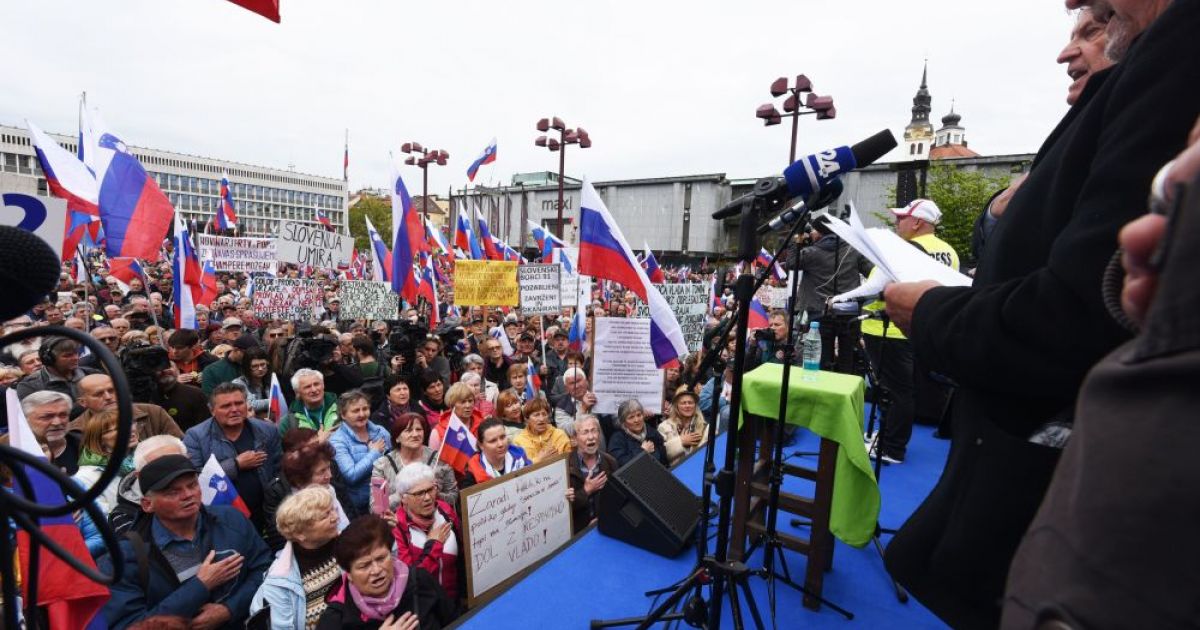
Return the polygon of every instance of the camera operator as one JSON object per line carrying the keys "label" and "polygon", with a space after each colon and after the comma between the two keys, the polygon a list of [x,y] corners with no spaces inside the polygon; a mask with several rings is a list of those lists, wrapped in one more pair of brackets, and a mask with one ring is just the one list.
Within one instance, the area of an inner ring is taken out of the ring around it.
{"label": "camera operator", "polygon": [[157,405],[165,409],[181,430],[185,431],[209,417],[208,402],[200,388],[179,382],[176,370],[172,365],[164,348],[144,342],[136,342],[122,352],[121,361],[130,385],[134,402]]}
{"label": "camera operator", "polygon": [[812,228],[795,247],[800,247],[798,263],[790,249],[784,264],[787,270],[794,264],[803,273],[800,284],[798,309],[807,312],[809,321],[819,321],[822,340],[821,368],[846,373],[853,372],[854,350],[861,339],[860,324],[854,317],[859,313],[826,309],[827,299],[858,287],[872,268],[871,263],[832,232],[828,226],[828,215],[823,214],[813,219]]}
{"label": "camera operator", "polygon": [[355,366],[349,366],[339,363],[334,351],[339,345],[331,335],[300,340],[300,345],[295,362],[297,368],[308,368],[321,372],[324,377],[325,391],[338,395],[359,387],[363,381],[362,375]]}
{"label": "camera operator", "polygon": [[[751,340],[752,346],[748,348],[745,363],[745,371],[749,371],[765,363],[783,363],[783,349],[786,345],[789,327],[786,312],[776,308],[770,312],[769,319],[769,324],[767,328],[755,330]],[[802,341],[798,335],[795,341],[797,345],[793,354],[793,365],[800,365],[802,361],[802,353],[799,345]]]}

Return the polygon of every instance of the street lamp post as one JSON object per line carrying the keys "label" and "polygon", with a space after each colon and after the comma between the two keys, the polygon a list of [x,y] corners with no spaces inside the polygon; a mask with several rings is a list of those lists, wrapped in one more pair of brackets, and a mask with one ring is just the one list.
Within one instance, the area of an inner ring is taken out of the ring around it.
{"label": "street lamp post", "polygon": [[[784,113],[780,113],[772,103],[763,104],[756,109],[756,117],[764,120],[764,127],[780,124],[784,116],[792,118],[791,142],[789,156],[789,164],[796,161],[798,120],[801,115],[815,114],[818,121],[833,119],[837,116],[832,96],[819,96],[812,92],[812,81],[802,74],[796,77],[795,84],[789,87],[787,77],[781,77],[772,82],[770,90],[773,97],[788,95],[783,104]],[[807,94],[802,105],[801,94]]]}
{"label": "street lamp post", "polygon": [[421,144],[414,142],[405,142],[401,148],[402,152],[411,155],[405,159],[405,165],[415,165],[422,169],[423,175],[422,198],[422,210],[423,220],[428,224],[428,166],[432,164],[446,166],[449,155],[447,151],[435,149],[425,149]]}
{"label": "street lamp post", "polygon": [[565,241],[565,227],[563,217],[564,195],[565,157],[566,146],[570,144],[578,144],[581,149],[589,148],[592,144],[588,132],[581,127],[574,129],[568,129],[562,119],[556,117],[540,119],[536,125],[537,131],[546,132],[552,129],[559,132],[560,138],[556,139],[541,135],[535,141],[535,145],[547,148],[553,152],[559,152],[557,219],[557,236]]}

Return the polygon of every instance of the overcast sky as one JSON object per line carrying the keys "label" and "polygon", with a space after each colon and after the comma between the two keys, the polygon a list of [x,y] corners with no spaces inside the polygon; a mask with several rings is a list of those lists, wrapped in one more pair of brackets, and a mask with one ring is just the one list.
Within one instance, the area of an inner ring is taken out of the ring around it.
{"label": "overcast sky", "polygon": [[[985,155],[1034,151],[1064,112],[1068,77],[1055,60],[1073,22],[1060,0],[958,1],[945,0],[609,2],[521,1],[281,0],[283,21],[277,25],[223,0],[11,0],[2,2],[4,87],[0,92],[0,123],[21,125],[27,117],[49,131],[75,133],[79,92],[84,91],[114,129],[130,144],[340,177],[344,129],[350,129],[350,187],[388,186],[387,154],[409,140],[450,151],[450,164],[430,170],[431,193],[466,185],[465,169],[492,137],[498,138],[498,161],[481,173],[483,181],[507,182],[513,173],[557,169],[557,155],[534,145],[536,119],[555,114],[590,131],[594,147],[567,151],[567,174],[605,180],[721,172],[735,179],[777,172],[787,163],[788,125],[766,128],[753,115],[775,77],[807,73],[819,94],[833,94],[839,116],[833,122],[802,118],[799,143],[802,154],[857,141],[885,127],[899,135],[907,123],[923,60],[927,57],[935,128],[954,98],[972,148]],[[413,194],[420,192],[419,169],[402,170]]]}

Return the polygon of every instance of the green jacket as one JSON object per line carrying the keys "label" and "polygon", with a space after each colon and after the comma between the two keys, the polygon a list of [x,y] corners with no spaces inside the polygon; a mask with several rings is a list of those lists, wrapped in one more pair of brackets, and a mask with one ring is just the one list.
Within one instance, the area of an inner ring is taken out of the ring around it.
{"label": "green jacket", "polygon": [[202,390],[206,396],[210,396],[213,389],[220,384],[231,382],[242,375],[240,368],[224,358],[205,367],[201,374],[202,386]]}
{"label": "green jacket", "polygon": [[[323,429],[330,430],[336,427],[340,422],[335,395],[331,393],[326,393],[319,411],[307,410],[302,402],[298,397],[290,406],[288,415],[280,422],[279,427],[281,434],[285,434],[290,428],[307,428],[317,430]],[[320,426],[316,425],[319,418]]]}

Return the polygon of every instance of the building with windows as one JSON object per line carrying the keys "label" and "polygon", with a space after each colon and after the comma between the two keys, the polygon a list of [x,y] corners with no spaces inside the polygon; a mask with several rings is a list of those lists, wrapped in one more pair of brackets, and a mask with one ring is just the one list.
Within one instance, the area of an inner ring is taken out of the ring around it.
{"label": "building with windows", "polygon": [[[338,232],[347,232],[346,185],[342,179],[319,176],[155,149],[130,147],[130,151],[136,156],[183,218],[202,228],[215,216],[222,173],[229,177],[239,222],[238,232],[245,235],[275,236],[281,219],[317,224],[316,211],[322,210]],[[13,192],[49,196],[48,188],[27,130],[23,128],[0,125],[0,172],[17,177],[5,177],[6,186],[16,188]],[[58,134],[49,134],[62,146],[73,153],[77,152],[77,137]]]}

